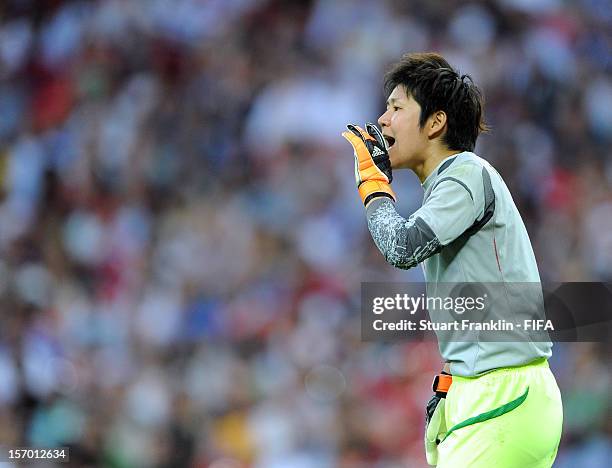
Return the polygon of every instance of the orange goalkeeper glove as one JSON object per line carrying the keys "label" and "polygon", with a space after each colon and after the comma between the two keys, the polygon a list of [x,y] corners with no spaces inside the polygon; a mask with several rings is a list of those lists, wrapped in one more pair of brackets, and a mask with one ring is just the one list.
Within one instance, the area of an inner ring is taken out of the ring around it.
{"label": "orange goalkeeper glove", "polygon": [[358,126],[351,124],[347,125],[348,131],[343,132],[342,136],[353,146],[355,159],[355,178],[359,193],[365,206],[374,199],[380,197],[388,197],[396,202],[396,197],[390,185],[392,181],[392,171],[387,148],[387,144],[381,132],[374,124],[368,123],[366,127],[367,131]]}

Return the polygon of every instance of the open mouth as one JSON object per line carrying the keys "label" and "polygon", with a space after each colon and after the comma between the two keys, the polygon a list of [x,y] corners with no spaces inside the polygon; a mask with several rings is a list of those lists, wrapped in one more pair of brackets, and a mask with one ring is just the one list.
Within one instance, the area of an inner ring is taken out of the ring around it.
{"label": "open mouth", "polygon": [[396,139],[390,136],[384,135],[384,139],[386,140],[388,147],[389,148],[391,148],[394,144]]}

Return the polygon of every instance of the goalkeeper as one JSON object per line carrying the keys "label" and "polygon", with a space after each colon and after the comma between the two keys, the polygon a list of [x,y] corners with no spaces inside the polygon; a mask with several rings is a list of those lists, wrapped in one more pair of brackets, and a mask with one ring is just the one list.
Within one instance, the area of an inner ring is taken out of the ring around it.
{"label": "goalkeeper", "polygon": [[[477,137],[485,128],[482,117],[483,103],[481,93],[468,76],[459,74],[438,53],[406,54],[385,76],[387,108],[378,121],[383,131],[368,123],[365,129],[350,124],[343,135],[353,146],[358,190],[366,209],[368,226],[375,243],[389,263],[404,270],[422,263],[428,285],[442,283],[486,282],[503,284],[540,282],[536,261],[526,229],[509,191],[501,177],[490,164],[473,153]],[[562,407],[559,389],[548,365],[552,345],[551,341],[455,342],[438,340],[440,351],[447,364],[434,382],[435,394],[427,406],[425,445],[429,465],[456,468],[550,467],[554,461],[561,435]],[[412,169],[421,181],[424,192],[423,206],[406,219],[399,215],[395,206],[396,196],[391,187],[393,169]],[[493,318],[506,318],[501,311],[492,310]]]}

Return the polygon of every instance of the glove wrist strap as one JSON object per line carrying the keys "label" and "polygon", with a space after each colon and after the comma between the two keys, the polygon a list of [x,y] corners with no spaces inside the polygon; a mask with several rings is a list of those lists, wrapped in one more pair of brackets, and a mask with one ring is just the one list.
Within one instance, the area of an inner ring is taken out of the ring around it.
{"label": "glove wrist strap", "polygon": [[432,387],[433,391],[437,394],[435,395],[445,398],[449,390],[452,383],[452,375],[445,373],[441,373],[443,374],[436,375],[433,382]]}
{"label": "glove wrist strap", "polygon": [[394,201],[396,201],[396,197],[391,187],[388,183],[380,181],[374,180],[366,180],[360,184],[358,190],[360,196],[365,206],[366,205],[375,198],[380,197],[386,197],[390,198]]}

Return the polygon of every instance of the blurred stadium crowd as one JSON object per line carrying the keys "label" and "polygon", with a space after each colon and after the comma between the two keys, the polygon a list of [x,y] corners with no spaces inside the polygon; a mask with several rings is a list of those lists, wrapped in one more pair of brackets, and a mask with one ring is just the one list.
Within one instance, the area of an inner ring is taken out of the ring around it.
{"label": "blurred stadium crowd", "polygon": [[[486,117],[494,131],[480,139],[477,152],[492,162],[504,176],[525,219],[544,278],[561,281],[612,280],[612,3],[602,0],[397,1],[135,0],[82,1],[6,0],[0,4],[0,446],[70,446],[74,466],[190,466],[224,468],[424,467],[422,443],[423,416],[433,374],[441,365],[435,342],[364,343],[360,340],[359,295],[361,281],[422,281],[421,270],[398,271],[385,264],[371,241],[354,185],[351,150],[339,135],[346,122],[375,121],[383,108],[382,73],[405,51],[437,50],[482,87],[487,100]],[[610,343],[556,344],[551,362],[564,396],[564,435],[556,467],[599,467],[608,465],[612,450]],[[421,204],[421,189],[413,174],[396,174],[400,209],[406,215]]]}

